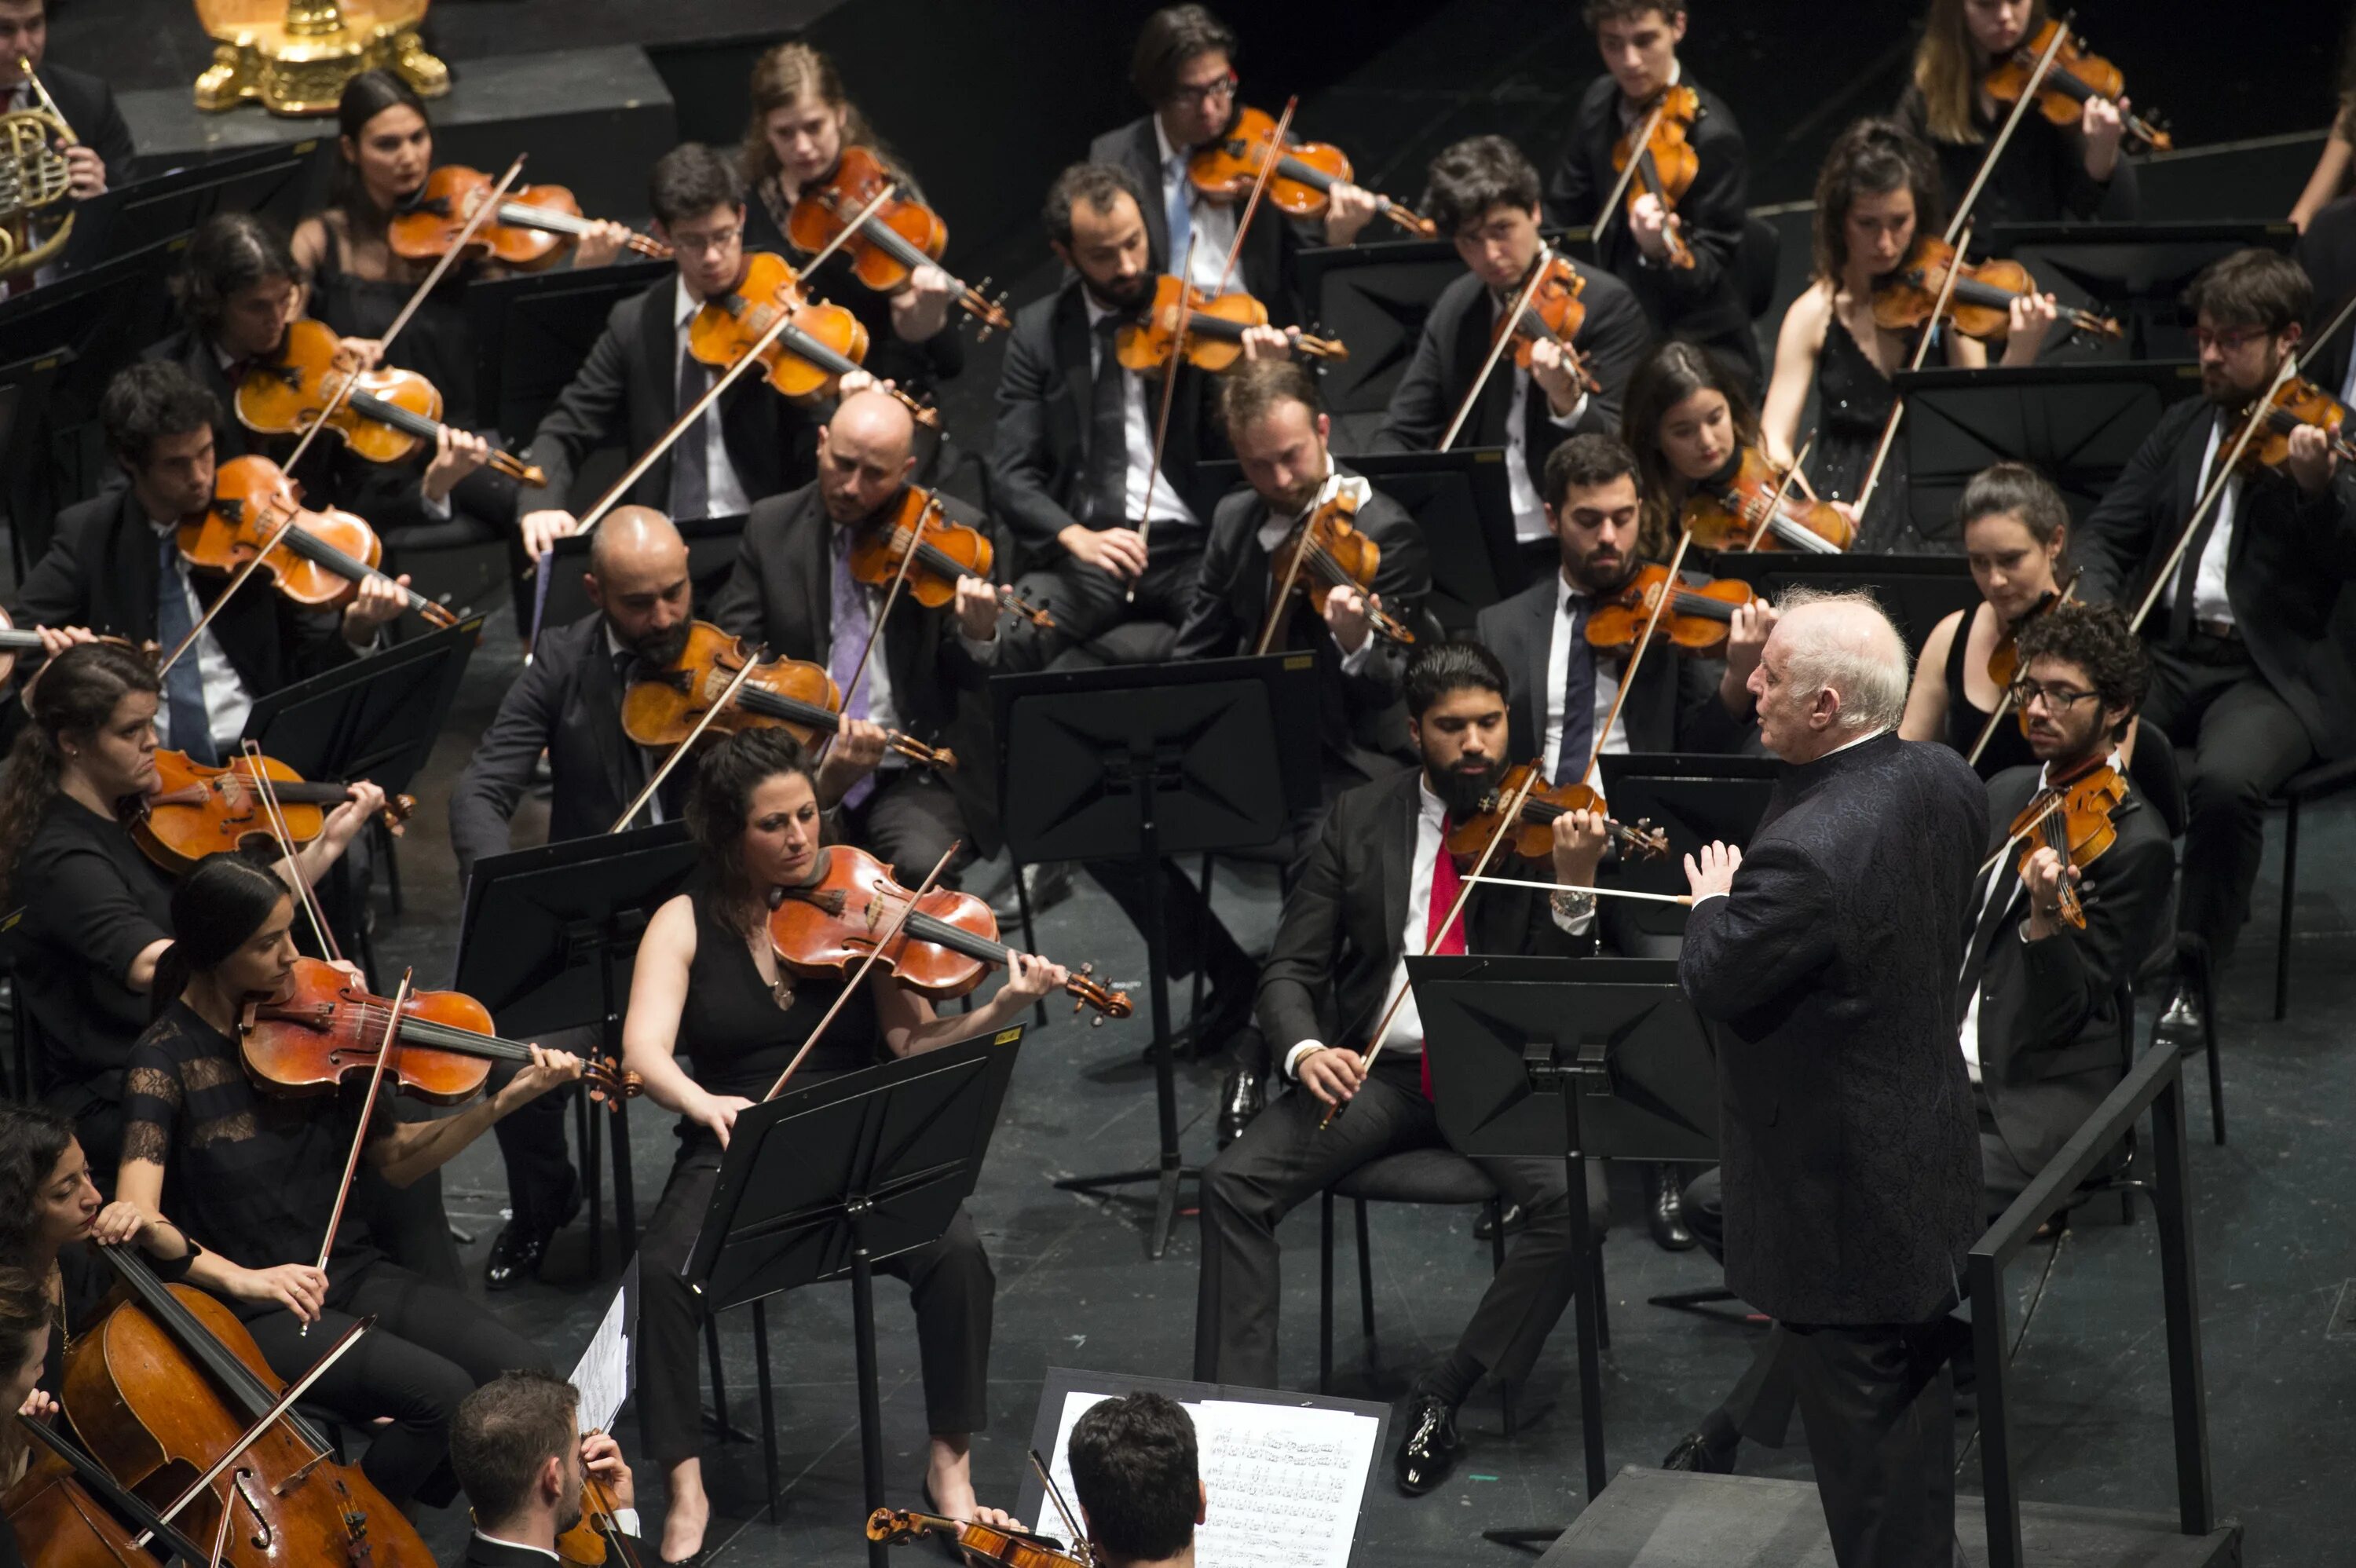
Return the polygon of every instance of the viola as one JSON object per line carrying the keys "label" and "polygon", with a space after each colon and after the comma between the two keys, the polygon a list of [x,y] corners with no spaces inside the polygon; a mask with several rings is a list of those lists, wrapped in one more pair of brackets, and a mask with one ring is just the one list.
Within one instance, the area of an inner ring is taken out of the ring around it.
{"label": "viola", "polygon": [[[954,603],[958,577],[990,578],[995,551],[991,538],[975,528],[948,519],[934,494],[911,485],[887,512],[867,521],[856,534],[847,564],[855,581],[880,587],[902,577],[902,561],[906,560],[905,581],[907,593],[927,608],[939,609]],[[1055,623],[1048,613],[1033,605],[1004,583],[994,586],[1000,605],[1041,629],[1052,629]]]}
{"label": "viola", "polygon": [[[2025,880],[2037,850],[2051,848],[2070,867],[2083,871],[2115,842],[2116,831],[2110,815],[2130,792],[2126,779],[2099,757],[2068,774],[2053,780],[2026,805],[2008,828],[2008,839],[2021,843],[2016,871]],[[2085,912],[2070,879],[2064,878],[2060,892],[2060,917],[2075,929],[2085,929]]]}
{"label": "viola", "polygon": [[[1381,558],[1380,545],[1353,525],[1359,506],[1355,495],[1345,489],[1317,507],[1270,553],[1271,592],[1270,626],[1295,592],[1317,603],[1327,589],[1350,586],[1371,596]],[[1412,631],[1387,612],[1369,603],[1367,612],[1373,634],[1405,646],[1416,642]]]}
{"label": "viola", "polygon": [[[2039,293],[2033,276],[2022,263],[2006,259],[1958,263],[1955,247],[1927,234],[1917,238],[1901,265],[1876,282],[1872,304],[1876,325],[1895,332],[1919,327],[1941,309],[1942,295],[1946,298],[1943,317],[1963,335],[1980,340],[2002,339],[2009,335],[2009,309],[2014,300]],[[2115,319],[2066,305],[2059,313],[2073,336],[2118,340],[2123,330]],[[1950,272],[1956,275],[1952,292],[1946,288]]]}
{"label": "viola", "polygon": [[[571,191],[560,186],[541,185],[514,189],[466,244],[465,257],[493,259],[514,270],[533,271],[548,266],[588,231],[589,224]],[[389,223],[389,245],[394,253],[409,260],[430,260],[447,254],[472,217],[497,187],[498,180],[479,171],[455,165],[434,168],[418,192],[402,203]],[[649,259],[670,260],[671,247],[635,232],[624,242],[628,250]]]}
{"label": "viola", "polygon": [[2311,425],[2326,431],[2330,451],[2344,463],[2356,462],[2356,443],[2351,443],[2346,432],[2351,411],[2316,383],[2302,378],[2293,378],[2276,389],[2265,412],[2260,429],[2244,449],[2239,465],[2245,470],[2262,467],[2278,469],[2288,460],[2290,435],[2301,426]]}
{"label": "viola", "polygon": [[996,1568],[1093,1568],[1092,1560],[1070,1555],[1036,1538],[978,1522],[967,1522],[912,1510],[880,1509],[872,1513],[864,1528],[868,1541],[894,1546],[926,1535],[954,1542],[970,1562],[988,1563]]}
{"label": "viola", "polygon": [[[623,729],[634,741],[651,748],[680,745],[755,653],[749,645],[712,623],[693,622],[681,654],[658,674],[635,680],[624,695]],[[725,734],[750,727],[780,726],[808,745],[818,734],[840,731],[841,696],[824,666],[801,661],[779,660],[757,664],[730,706],[711,720],[706,731]],[[886,746],[914,762],[944,770],[956,767],[956,757],[947,748],[931,748],[898,731],[887,733]]]}
{"label": "viola", "polygon": [[1726,475],[1698,483],[1683,508],[1682,522],[1698,547],[1712,549],[1796,549],[1817,553],[1841,553],[1852,546],[1856,531],[1847,517],[1828,503],[1793,494],[1784,475],[1756,447],[1745,447],[1738,463]]}
{"label": "viola", "polygon": [[[263,1089],[280,1095],[299,1096],[336,1093],[348,1075],[373,1073],[391,1016],[391,1000],[370,994],[348,973],[323,960],[298,956],[280,996],[248,1002],[241,1012],[239,1043],[247,1069]],[[481,1091],[494,1061],[530,1062],[530,1047],[496,1036],[489,1013],[479,1001],[455,991],[411,991],[403,1004],[385,1075],[398,1089],[431,1104],[459,1104]],[[612,1106],[642,1092],[640,1079],[610,1059],[584,1059],[583,1073],[594,1097]]]}
{"label": "viola", "polygon": [[[276,355],[250,368],[239,383],[234,402],[241,423],[262,434],[297,433],[310,426],[348,379],[354,389],[336,405],[327,425],[359,455],[375,464],[402,462],[439,441],[444,404],[438,389],[416,371],[382,367],[351,375],[341,361],[342,349],[335,333],[322,323],[306,317],[293,321]],[[545,485],[546,475],[539,467],[495,448],[487,465],[526,485]]]}
{"label": "viola", "polygon": [[[2090,52],[2083,37],[2072,34],[2063,40],[2040,86],[2034,106],[2050,123],[2065,127],[2080,123],[2084,103],[2094,97],[2116,101],[2125,91],[2123,75],[2112,61]],[[2027,88],[2029,80],[2062,23],[2050,18],[2031,35],[2025,36],[2006,58],[1996,62],[1982,80],[1982,89],[1998,104],[2015,104]],[[2129,147],[2162,151],[2173,149],[2172,136],[2153,118],[2129,114],[2124,120],[2125,141]]]}
{"label": "viola", "polygon": [[[865,326],[845,307],[810,300],[801,292],[799,275],[782,258],[769,251],[748,254],[744,276],[729,293],[706,302],[690,325],[690,352],[701,363],[725,368],[753,350],[784,312],[791,322],[761,354],[769,385],[799,403],[838,394],[841,377],[859,368],[870,345]],[[937,429],[938,412],[897,389],[891,391],[920,424]]]}
{"label": "viola", "polygon": [[[779,965],[798,975],[843,976],[875,954],[875,966],[890,971],[905,987],[935,1000],[967,995],[979,985],[987,967],[1006,965],[1012,951],[998,941],[997,923],[983,900],[956,890],[935,887],[911,906],[912,892],[894,880],[890,868],[863,850],[844,844],[824,848],[818,878],[808,885],[782,891],[767,919],[768,934]],[[1088,979],[1093,965],[1084,965],[1066,982],[1065,990],[1102,1018],[1125,1019],[1132,1010],[1129,997]],[[892,927],[904,910],[907,917],[879,952],[878,934]]]}
{"label": "viola", "polygon": [[[184,875],[209,855],[242,848],[254,841],[276,848],[258,780],[250,763],[241,756],[220,767],[197,763],[184,752],[158,749],[155,755],[160,784],[139,802],[129,824],[134,840],[154,862],[174,876]],[[292,844],[298,848],[320,837],[327,812],[348,797],[347,784],[306,781],[286,764],[265,757],[261,771],[280,807]],[[410,795],[388,796],[380,817],[387,828],[398,836],[417,802]]]}
{"label": "viola", "polygon": [[[1541,859],[1552,853],[1554,823],[1561,816],[1579,811],[1603,813],[1603,798],[1584,782],[1531,787],[1504,848],[1526,859]],[[1526,763],[1511,767],[1482,801],[1477,814],[1451,827],[1445,847],[1459,858],[1478,856],[1498,833],[1505,806],[1538,766]],[[1640,859],[1665,857],[1669,848],[1665,832],[1641,819],[1633,828],[1607,816],[1604,820],[1606,837]]]}
{"label": "viola", "polygon": [[585,1476],[584,1481],[582,1519],[574,1527],[559,1537],[555,1546],[561,1561],[585,1568],[600,1568],[609,1561],[609,1548],[626,1568],[639,1568],[639,1561],[628,1533],[621,1529],[617,1517],[619,1506],[606,1486],[594,1476]]}
{"label": "viola", "polygon": [[[1629,171],[1627,200],[1632,207],[1640,195],[1653,195],[1665,216],[1673,213],[1676,203],[1688,192],[1698,173],[1698,156],[1688,137],[1703,112],[1697,91],[1687,84],[1667,87],[1654,100],[1639,143],[1633,127],[1623,131],[1611,151],[1612,165],[1616,172]],[[1672,267],[1691,270],[1697,261],[1675,223],[1665,225],[1664,236]]]}
{"label": "viola", "polygon": [[[1519,313],[1501,314],[1491,333],[1493,347],[1500,335],[1511,333],[1513,363],[1526,370],[1532,363],[1531,350],[1539,340],[1552,343],[1561,351],[1571,372],[1589,391],[1600,391],[1601,388],[1572,345],[1584,320],[1585,307],[1580,297],[1586,282],[1569,260],[1549,251],[1542,254],[1539,264],[1544,272]],[[1519,287],[1529,289],[1529,279]]]}
{"label": "viola", "polygon": [[[869,288],[886,293],[904,289],[916,267],[938,261],[946,248],[948,229],[937,212],[923,202],[894,193],[841,245],[851,260],[853,274]],[[830,175],[804,188],[792,206],[785,227],[787,240],[805,254],[820,251],[894,180],[876,154],[863,146],[846,145]],[[979,289],[953,277],[959,307],[982,323],[978,337],[1012,329],[1001,298],[994,301],[987,296],[988,279]]]}
{"label": "viola", "polygon": [[[1697,581],[1682,578],[1657,624],[1656,635],[1665,635],[1680,650],[1705,656],[1721,652],[1729,636],[1733,613],[1756,598],[1752,586],[1736,578]],[[1590,646],[1600,652],[1625,655],[1633,650],[1668,584],[1668,571],[1665,566],[1648,565],[1640,568],[1619,592],[1598,603],[1588,617],[1584,635]]]}
{"label": "viola", "polygon": [[[1121,366],[1136,371],[1161,370],[1182,347],[1179,338],[1183,298],[1184,317],[1183,351],[1186,363],[1213,374],[1231,368],[1243,356],[1242,336],[1248,328],[1269,325],[1267,306],[1240,290],[1213,297],[1198,286],[1183,284],[1177,277],[1166,274],[1157,278],[1153,294],[1135,321],[1122,325],[1116,336],[1116,354]],[[1292,338],[1293,350],[1308,357],[1340,363],[1348,360],[1348,349],[1340,342],[1303,333]]]}
{"label": "viola", "polygon": [[[352,601],[363,578],[381,577],[382,543],[362,517],[338,509],[315,511],[300,507],[297,487],[273,461],[250,453],[223,463],[217,472],[212,503],[206,512],[179,525],[177,543],[189,565],[230,575],[241,570],[268,547],[260,570],[294,603],[314,609],[340,608]],[[456,614],[410,588],[402,589],[407,606],[438,627],[457,624]],[[268,542],[290,516],[294,523],[274,545]]]}
{"label": "viola", "polygon": [[[98,1248],[124,1287],[122,1301],[68,1349],[60,1403],[91,1456],[123,1487],[138,1492],[155,1485],[172,1491],[212,1467],[267,1416],[284,1391],[243,1324],[223,1305],[195,1287],[160,1283],[134,1248],[116,1245]],[[240,1568],[308,1568],[316,1564],[348,1564],[354,1568],[432,1568],[433,1558],[409,1521],[353,1467],[339,1465],[327,1438],[292,1410],[263,1429],[213,1488],[198,1495],[174,1522],[194,1540],[215,1541],[225,1508],[230,1515],[223,1563]]]}
{"label": "viola", "polygon": [[[1227,205],[1245,198],[1273,152],[1276,159],[1262,198],[1293,219],[1322,219],[1331,206],[1331,191],[1337,183],[1355,183],[1352,164],[1340,149],[1326,144],[1303,142],[1288,135],[1280,151],[1275,145],[1276,119],[1263,111],[1240,105],[1220,137],[1195,149],[1189,158],[1187,175],[1193,187],[1213,200]],[[1406,206],[1376,194],[1376,210],[1407,230],[1427,239],[1438,237],[1435,224]]]}

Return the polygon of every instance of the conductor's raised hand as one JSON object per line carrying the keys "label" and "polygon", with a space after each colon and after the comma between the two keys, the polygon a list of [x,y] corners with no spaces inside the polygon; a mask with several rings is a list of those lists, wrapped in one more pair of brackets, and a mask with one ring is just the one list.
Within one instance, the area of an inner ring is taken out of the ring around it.
{"label": "conductor's raised hand", "polygon": [[1705,897],[1729,892],[1735,874],[1741,863],[1741,852],[1737,847],[1714,841],[1683,859],[1691,897],[1697,903]]}

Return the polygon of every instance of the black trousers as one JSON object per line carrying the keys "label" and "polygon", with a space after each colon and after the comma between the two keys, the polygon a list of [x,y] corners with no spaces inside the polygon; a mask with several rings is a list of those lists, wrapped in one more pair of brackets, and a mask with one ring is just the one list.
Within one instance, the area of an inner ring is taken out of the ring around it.
{"label": "black trousers", "polygon": [[1804,1428],[1836,1562],[1842,1568],[1955,1568],[1962,1561],[1954,1537],[1954,1384],[1947,1361],[1954,1330],[1943,1317],[1926,1323],[1864,1326],[1785,1326],[1779,1341]]}
{"label": "black trousers", "polygon": [[[941,885],[958,887],[958,873],[975,859],[971,840],[955,794],[932,770],[911,766],[881,770],[876,776],[876,786],[845,819],[849,840],[896,869],[905,886],[914,887],[955,843],[963,842],[957,858],[942,873]],[[989,766],[987,760],[976,758],[970,765]]]}
{"label": "black trousers", "polygon": [[[565,1127],[573,1093],[552,1092],[539,1096],[494,1124],[493,1131],[508,1177],[512,1223],[521,1228],[552,1232],[568,1221],[582,1193],[568,1148]],[[535,1043],[587,1056],[602,1048],[604,1032],[593,1026],[552,1032]],[[522,1063],[503,1061],[494,1063],[485,1092],[495,1094],[520,1072]]]}
{"label": "black trousers", "polygon": [[[432,1171],[404,1188],[388,1182],[380,1171],[363,1162],[353,1187],[352,1204],[365,1221],[374,1243],[394,1262],[428,1283],[455,1291],[463,1289],[464,1273],[444,1204],[441,1170]],[[393,1101],[394,1116],[404,1123],[434,1119],[431,1108],[406,1097]]]}
{"label": "black trousers", "polygon": [[[1133,600],[1129,581],[1068,556],[1053,565],[1027,572],[1015,582],[1016,592],[1033,605],[1048,612],[1055,624],[1050,631],[1020,628],[1014,649],[1020,668],[1104,663],[1081,647],[1119,626],[1136,622],[1160,622],[1175,631],[1184,619],[1202,559],[1205,537],[1202,528],[1156,524],[1148,539],[1148,568],[1136,581]],[[1130,651],[1151,658],[1166,656],[1167,639],[1153,639],[1159,651],[1142,645]]]}
{"label": "black trousers", "polygon": [[323,1350],[360,1317],[374,1316],[378,1324],[315,1384],[308,1398],[359,1427],[389,1415],[394,1424],[376,1431],[360,1465],[364,1475],[398,1508],[416,1499],[439,1506],[455,1497],[455,1483],[447,1467],[448,1425],[459,1403],[474,1390],[509,1370],[554,1371],[542,1350],[476,1302],[448,1287],[433,1285],[388,1261],[369,1264],[305,1338],[293,1313],[277,1308],[245,1321],[272,1371],[291,1381],[310,1369]]}
{"label": "black trousers", "polygon": [[[1280,1253],[1274,1232],[1281,1217],[1344,1176],[1382,1155],[1444,1145],[1434,1105],[1420,1093],[1419,1061],[1386,1055],[1344,1114],[1320,1133],[1323,1106],[1303,1089],[1280,1095],[1205,1170],[1201,1182],[1202,1265],[1199,1280],[1194,1376],[1196,1380],[1276,1388]],[[1510,1201],[1521,1203],[1529,1216],[1459,1339],[1458,1351],[1509,1384],[1525,1379],[1574,1292],[1565,1172],[1561,1161],[1539,1158],[1476,1161]],[[1600,1236],[1603,1221],[1598,1171],[1590,1168],[1589,1204]]]}
{"label": "black trousers", "polygon": [[2311,761],[2315,752],[2304,725],[2254,666],[2243,642],[2195,633],[2181,650],[2157,639],[2148,643],[2152,679],[2141,717],[2190,758],[2183,775],[2189,801],[2178,929],[2204,937],[2219,966],[2229,958],[2250,912],[2250,899],[2264,848],[2263,804],[2282,783]]}
{"label": "black trousers", "polygon": [[[655,1211],[644,1229],[638,1256],[641,1284],[637,1394],[646,1461],[664,1467],[698,1456],[701,1446],[701,1302],[680,1275],[702,1216],[709,1207],[723,1157],[717,1140],[700,1127],[682,1134],[682,1147]],[[931,1245],[897,1255],[877,1268],[909,1284],[916,1316],[928,1429],[939,1436],[970,1434],[987,1428],[987,1380],[994,1305],[995,1275],[969,1216],[960,1206],[944,1237]]]}

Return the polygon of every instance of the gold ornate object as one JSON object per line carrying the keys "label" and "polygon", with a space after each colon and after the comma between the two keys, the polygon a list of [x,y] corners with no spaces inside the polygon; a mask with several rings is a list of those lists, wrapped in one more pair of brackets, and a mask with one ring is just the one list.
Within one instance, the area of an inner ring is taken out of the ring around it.
{"label": "gold ornate object", "polygon": [[214,63],[196,80],[194,95],[197,107],[209,112],[230,109],[247,100],[258,100],[273,113],[292,117],[334,113],[346,83],[367,69],[391,68],[424,98],[441,97],[449,88],[447,66],[425,49],[417,30],[430,0],[195,0],[198,21],[216,41]]}

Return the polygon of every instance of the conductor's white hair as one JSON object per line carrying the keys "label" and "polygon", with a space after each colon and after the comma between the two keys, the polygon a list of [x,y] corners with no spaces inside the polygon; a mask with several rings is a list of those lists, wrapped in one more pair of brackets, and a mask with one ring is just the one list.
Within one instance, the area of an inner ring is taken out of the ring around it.
{"label": "conductor's white hair", "polygon": [[1794,586],[1777,597],[1778,628],[1788,644],[1783,678],[1808,702],[1826,688],[1837,694],[1837,727],[1853,732],[1896,728],[1903,712],[1910,682],[1910,656],[1903,639],[1874,597],[1863,590],[1835,592]]}

